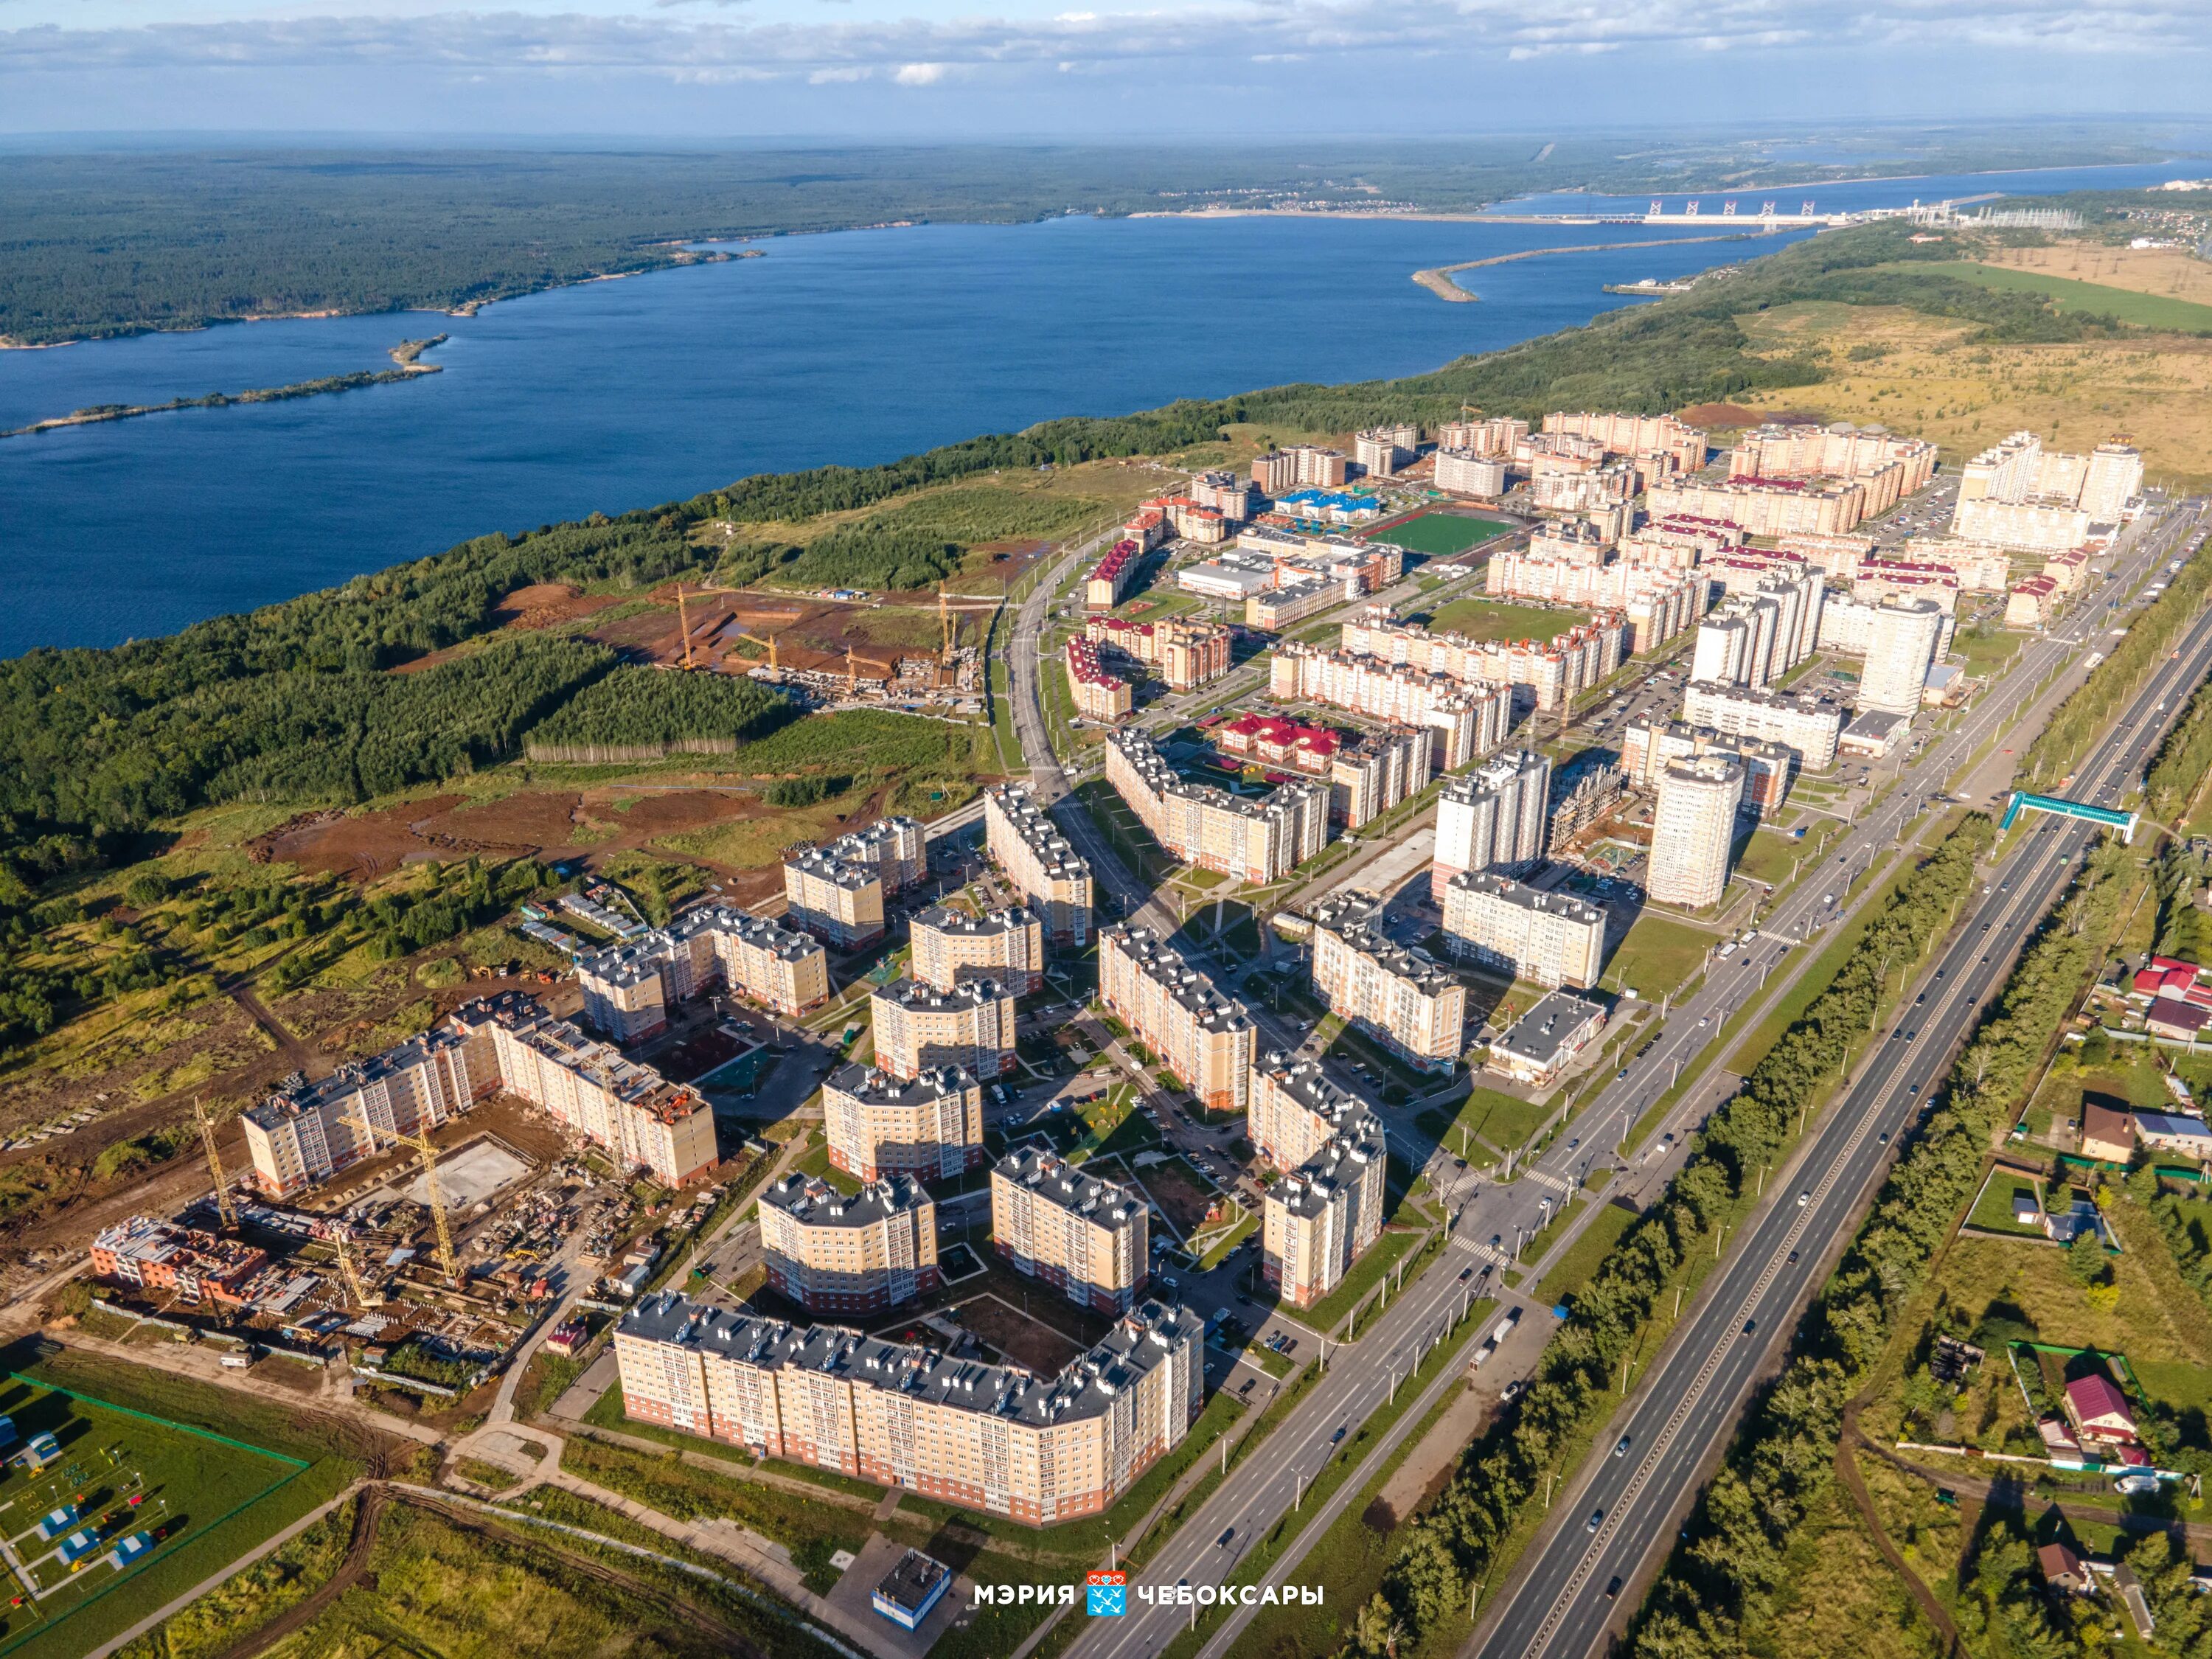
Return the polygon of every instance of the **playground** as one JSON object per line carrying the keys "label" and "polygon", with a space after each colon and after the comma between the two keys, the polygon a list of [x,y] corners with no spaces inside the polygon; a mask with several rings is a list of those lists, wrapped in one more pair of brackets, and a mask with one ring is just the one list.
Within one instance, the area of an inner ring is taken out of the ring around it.
{"label": "playground", "polygon": [[216,1435],[16,1377],[0,1385],[0,1561],[9,1580],[9,1603],[0,1621],[0,1655],[52,1632],[77,1612],[291,1480],[308,1465]]}

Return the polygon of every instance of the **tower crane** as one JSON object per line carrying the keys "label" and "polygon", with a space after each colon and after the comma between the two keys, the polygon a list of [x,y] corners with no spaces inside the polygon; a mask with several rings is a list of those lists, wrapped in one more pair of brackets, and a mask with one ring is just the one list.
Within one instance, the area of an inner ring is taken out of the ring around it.
{"label": "tower crane", "polygon": [[[433,1222],[440,1268],[449,1288],[459,1288],[459,1281],[448,1222],[436,1176],[434,1147],[426,1127],[410,1133],[394,1128],[392,1133],[394,1141],[405,1144],[416,1152],[425,1186],[427,1203]],[[368,1139],[372,1157],[378,1151],[374,1127],[363,1115],[349,1112],[343,1121],[360,1126]]]}
{"label": "tower crane", "polygon": [[227,1231],[234,1229],[238,1224],[236,1213],[228,1193],[226,1176],[221,1161],[213,1124],[205,1109],[204,1099],[195,1097],[194,1114],[213,1183],[215,1195],[222,1227]]}

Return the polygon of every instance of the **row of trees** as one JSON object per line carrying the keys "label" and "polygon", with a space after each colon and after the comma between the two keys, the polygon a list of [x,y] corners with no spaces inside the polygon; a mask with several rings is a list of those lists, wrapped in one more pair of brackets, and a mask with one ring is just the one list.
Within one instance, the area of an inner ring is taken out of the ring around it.
{"label": "row of trees", "polygon": [[[1897,887],[1822,992],[1767,1052],[1732,1098],[1713,1113],[1666,1191],[1601,1264],[1547,1347],[1530,1386],[1489,1431],[1467,1450],[1438,1500],[1409,1528],[1361,1630],[1431,1630],[1467,1606],[1468,1583],[1482,1574],[1547,1477],[1614,1402],[1613,1382],[1660,1296],[1700,1242],[1741,1212],[1761,1170],[1771,1166],[1795,1133],[1804,1109],[1839,1073],[1850,1047],[1874,1023],[1888,976],[1908,970],[1974,882],[1977,862],[1994,838],[1989,819],[1972,814]],[[1381,1659],[1384,1650],[1353,1643],[1360,1659]]]}
{"label": "row of trees", "polygon": [[1936,1109],[1911,1140],[1841,1262],[1800,1327],[1796,1353],[1756,1407],[1700,1503],[1650,1599],[1633,1644],[1638,1659],[1701,1659],[1742,1651],[1746,1626],[1778,1593],[1790,1537],[1830,1481],[1846,1401],[1870,1374],[1936,1250],[1981,1181],[1987,1150],[2036,1073],[2117,922],[2132,862],[2125,848],[2108,840],[2026,951],[1996,1001],[1954,1065]]}

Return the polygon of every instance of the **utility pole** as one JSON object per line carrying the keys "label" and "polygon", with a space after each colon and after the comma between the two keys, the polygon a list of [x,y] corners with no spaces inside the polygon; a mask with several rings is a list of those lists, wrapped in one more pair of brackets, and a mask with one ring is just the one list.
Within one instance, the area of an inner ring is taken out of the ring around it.
{"label": "utility pole", "polygon": [[221,1223],[225,1231],[234,1230],[238,1225],[236,1214],[228,1193],[227,1181],[220,1158],[213,1125],[206,1111],[203,1097],[195,1097],[194,1115],[211,1176]]}

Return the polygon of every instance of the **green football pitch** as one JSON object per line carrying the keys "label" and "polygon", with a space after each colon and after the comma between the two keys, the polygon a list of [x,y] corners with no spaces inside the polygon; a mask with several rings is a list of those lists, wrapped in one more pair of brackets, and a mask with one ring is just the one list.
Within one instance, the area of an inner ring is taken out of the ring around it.
{"label": "green football pitch", "polygon": [[1505,532],[1511,527],[1503,522],[1428,511],[1396,526],[1375,532],[1368,539],[1387,542],[1413,552],[1435,556],[1451,556]]}

